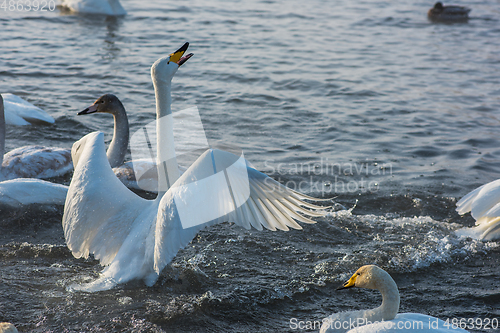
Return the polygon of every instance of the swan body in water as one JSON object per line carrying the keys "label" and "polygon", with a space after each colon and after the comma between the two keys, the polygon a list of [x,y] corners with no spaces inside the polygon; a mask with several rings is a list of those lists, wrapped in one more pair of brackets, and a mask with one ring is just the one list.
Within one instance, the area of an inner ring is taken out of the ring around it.
{"label": "swan body in water", "polygon": [[95,291],[113,288],[117,284],[140,278],[150,287],[154,284],[163,268],[174,258],[178,251],[189,243],[201,229],[216,223],[230,221],[246,228],[277,230],[302,229],[297,222],[314,223],[309,217],[324,216],[324,212],[313,210],[325,208],[305,202],[304,199],[315,199],[289,189],[249,166],[245,158],[211,148],[201,155],[181,176],[176,162],[171,109],[171,81],[177,70],[193,54],[183,55],[188,48],[188,43],[169,56],[157,60],[150,69],[155,89],[157,112],[157,137],[158,195],[155,200],[146,200],[129,191],[115,176],[107,160],[102,133],[96,132],[88,134],[75,144],[81,148],[66,200],[62,222],[67,245],[75,257],[88,257],[91,253],[105,267],[96,281],[71,287],[78,290]]}
{"label": "swan body in water", "polygon": [[486,184],[470,192],[457,202],[457,212],[461,215],[471,212],[472,217],[476,220],[476,226],[472,228],[463,228],[456,231],[456,234],[460,236],[467,236],[476,239],[489,241],[500,239],[500,179]]}
{"label": "swan body in water", "polygon": [[24,205],[35,204],[64,205],[68,189],[68,186],[54,183],[38,179],[26,178],[16,178],[18,179],[8,180],[0,182],[0,204],[7,205],[14,207],[19,207]]}
{"label": "swan body in water", "polygon": [[127,14],[127,13],[118,0],[62,0],[60,6],[74,12],[90,14],[99,14],[111,16],[122,16]]}
{"label": "swan body in water", "polygon": [[1,94],[0,96],[0,180],[6,180],[18,178],[48,178],[60,176],[72,170],[71,151],[67,149],[55,147],[31,146],[26,146],[14,149],[4,155],[5,145],[5,129],[4,106]]}
{"label": "swan body in water", "polygon": [[8,125],[18,125],[18,126],[34,124],[53,124],[56,120],[43,110],[15,95],[10,93],[3,93],[4,112],[5,122]]}
{"label": "swan body in water", "polygon": [[358,269],[354,275],[338,289],[343,289],[355,287],[379,290],[382,295],[382,304],[378,307],[374,309],[343,312],[333,314],[323,320],[323,324],[319,333],[347,332],[352,333],[363,333],[406,332],[411,333],[416,332],[425,333],[468,332],[461,329],[432,316],[414,313],[398,313],[400,302],[399,292],[396,283],[387,272],[375,265],[365,265]]}
{"label": "swan body in water", "polygon": [[428,17],[431,21],[438,22],[462,22],[467,21],[469,17],[468,15],[471,9],[465,7],[452,5],[453,6],[445,6],[440,2],[436,2],[433,8],[428,11]]}

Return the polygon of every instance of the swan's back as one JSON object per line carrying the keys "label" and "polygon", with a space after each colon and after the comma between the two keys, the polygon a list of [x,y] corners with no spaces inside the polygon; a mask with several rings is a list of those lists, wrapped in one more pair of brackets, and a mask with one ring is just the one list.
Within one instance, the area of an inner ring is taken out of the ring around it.
{"label": "swan's back", "polygon": [[73,169],[70,150],[62,148],[37,146],[26,146],[12,150],[4,155],[1,169],[4,179],[27,178],[50,178],[60,176],[69,172]]}
{"label": "swan's back", "polygon": [[368,325],[358,327],[348,331],[348,333],[393,333],[397,332],[408,333],[464,333],[468,331],[458,328],[453,328],[451,322],[447,323],[437,318],[423,314],[413,313],[400,313],[393,320],[375,323]]}
{"label": "swan's back", "polygon": [[55,121],[53,117],[52,117],[43,110],[17,96],[10,93],[3,93],[2,95],[4,103],[5,123],[9,125],[29,125],[33,123],[46,124],[53,124]]}
{"label": "swan's back", "polygon": [[37,179],[32,179],[16,178],[18,179],[9,180],[0,182],[0,203],[5,205],[14,206],[19,206],[31,204],[39,204],[62,205],[64,204],[68,188],[67,186]]}
{"label": "swan's back", "polygon": [[127,14],[127,13],[118,0],[63,0],[61,6],[66,7],[72,11],[80,13],[95,14],[99,14],[113,16],[122,16]]}
{"label": "swan's back", "polygon": [[368,321],[373,322],[373,310],[358,310],[354,311],[347,311],[333,314],[323,320],[323,324],[320,333],[344,333],[364,322],[366,323]]}

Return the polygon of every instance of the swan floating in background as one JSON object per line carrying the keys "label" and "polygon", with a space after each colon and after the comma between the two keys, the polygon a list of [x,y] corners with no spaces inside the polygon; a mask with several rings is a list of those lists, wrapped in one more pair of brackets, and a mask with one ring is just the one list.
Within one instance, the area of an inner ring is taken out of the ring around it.
{"label": "swan floating in background", "polygon": [[463,228],[456,231],[456,234],[460,236],[467,236],[475,239],[491,241],[500,239],[500,179],[486,184],[476,189],[469,193],[457,202],[457,212],[461,215],[471,212],[472,217],[476,220],[476,226],[472,228]]}
{"label": "swan floating in background", "polygon": [[275,230],[302,229],[296,221],[308,223],[315,222],[301,214],[311,217],[324,216],[324,211],[311,211],[326,208],[307,203],[304,199],[317,200],[289,189],[249,166],[244,158],[220,150],[210,149],[204,153],[180,176],[175,154],[171,105],[171,81],[177,70],[193,54],[183,55],[188,47],[188,43],[169,56],[157,60],[150,69],[155,90],[157,113],[157,135],[158,195],[155,200],[146,200],[129,191],[116,177],[108,164],[102,133],[96,132],[88,134],[75,144],[82,148],[67,195],[62,223],[68,247],[76,258],[87,257],[91,254],[105,267],[98,279],[90,283],[74,286],[74,289],[90,291],[105,290],[134,279],[143,279],[148,286],[152,286],[165,266],[174,258],[178,251],[189,243],[201,229],[209,225],[230,221],[246,228]]}
{"label": "swan floating in background", "polygon": [[[410,333],[415,332],[425,333],[468,332],[459,328],[453,328],[451,323],[448,324],[440,319],[426,315],[414,313],[404,313],[398,314],[400,300],[398,288],[395,282],[387,272],[375,265],[365,265],[358,269],[354,275],[337,290],[355,287],[379,290],[382,295],[382,304],[378,308],[367,310],[363,310],[335,313],[324,319],[320,333],[344,332],[355,333],[361,333],[406,332]],[[351,322],[361,325],[351,329]]]}
{"label": "swan floating in background", "polygon": [[62,0],[60,6],[71,11],[80,13],[95,14],[99,14],[111,16],[122,16],[127,14],[127,13],[118,0]]}
{"label": "swan floating in background", "polygon": [[35,204],[64,205],[68,189],[68,186],[54,183],[38,179],[20,178],[9,180],[0,182],[0,204],[12,206],[16,207],[24,205]]}
{"label": "swan floating in background", "polygon": [[[24,147],[6,154],[6,158],[0,166],[0,180],[5,180],[0,182],[0,204],[15,206],[30,204],[64,204],[67,191],[67,186],[52,183],[38,179],[18,178],[23,177],[41,176],[46,175],[50,178],[54,173],[53,169],[48,170],[42,167],[48,165],[43,163],[49,161],[49,165],[59,165],[50,160],[43,158],[40,149]],[[2,97],[0,94],[0,163],[4,158],[5,126]],[[67,159],[71,162],[69,151],[67,156],[62,155],[62,163]],[[48,153],[49,157],[60,156],[57,151]],[[40,163],[45,165],[30,165],[30,161],[34,163]],[[31,150],[34,155],[24,154]],[[70,162],[69,172],[72,167]]]}
{"label": "swan floating in background", "polygon": [[428,12],[428,18],[433,21],[438,22],[454,22],[467,21],[469,17],[469,13],[471,9],[465,7],[459,6],[443,6],[442,2],[437,2]]}
{"label": "swan floating in background", "polygon": [[4,155],[5,145],[5,131],[4,104],[0,95],[0,180],[6,180],[18,178],[49,178],[63,175],[72,170],[71,151],[68,149],[54,147],[32,146],[26,146],[14,149]]}
{"label": "swan floating in background", "polygon": [[3,93],[2,96],[4,105],[5,123],[9,125],[19,125],[17,126],[35,124],[53,124],[56,120],[43,110],[17,96],[10,93]]}

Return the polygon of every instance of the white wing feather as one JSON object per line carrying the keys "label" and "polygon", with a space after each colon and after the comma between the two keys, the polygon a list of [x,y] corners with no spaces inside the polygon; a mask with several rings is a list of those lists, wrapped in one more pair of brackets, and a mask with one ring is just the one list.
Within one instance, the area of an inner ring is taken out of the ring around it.
{"label": "white wing feather", "polygon": [[472,191],[457,202],[457,212],[462,215],[470,211],[472,216],[476,221],[476,227],[472,228],[465,228],[457,231],[458,235],[468,236],[479,239],[489,240],[500,239],[500,179],[486,184]]}
{"label": "white wing feather", "polygon": [[[223,222],[233,222],[247,229],[252,226],[260,231],[264,227],[270,230],[288,230],[288,227],[301,230],[301,226],[293,219],[307,223],[316,223],[305,216],[315,217],[323,216],[325,212],[317,212],[310,209],[322,209],[327,208],[304,202],[303,199],[314,199],[298,193],[280,184],[264,174],[250,167],[246,161],[231,153],[213,149],[209,149],[178,179],[161,200],[158,213],[155,236],[155,270],[158,274],[175,256],[180,248],[185,247],[201,229],[207,226]],[[183,221],[183,216],[190,216],[198,222]],[[182,213],[187,203],[189,203],[191,211],[186,214]],[[216,216],[210,220],[204,221],[205,216]],[[227,186],[227,191],[220,188]],[[215,186],[204,186],[208,183]],[[206,179],[214,179],[211,183]],[[228,176],[223,178],[224,172]]]}
{"label": "white wing feather", "polygon": [[[62,221],[67,244],[75,257],[88,257],[90,253],[94,254],[95,258],[100,260],[102,265],[107,265],[112,261],[132,229],[137,218],[152,202],[141,198],[129,190],[116,178],[107,160],[103,133],[95,132],[87,135],[81,139],[85,142],[78,160],[68,192]],[[80,146],[79,142],[74,144]]]}

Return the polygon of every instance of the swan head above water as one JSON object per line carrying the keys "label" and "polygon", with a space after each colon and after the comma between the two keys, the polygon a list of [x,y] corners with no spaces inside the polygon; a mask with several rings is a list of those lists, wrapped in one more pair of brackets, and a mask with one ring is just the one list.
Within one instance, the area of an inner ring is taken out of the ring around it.
{"label": "swan head above water", "polygon": [[79,115],[83,115],[95,113],[109,113],[115,116],[119,114],[125,114],[125,110],[121,102],[115,95],[111,94],[105,94],[100,97],[90,106],[77,114]]}
{"label": "swan head above water", "polygon": [[365,265],[360,268],[353,274],[351,278],[336,290],[346,289],[354,287],[379,290],[382,295],[382,304],[378,307],[374,309],[351,311],[335,313],[323,320],[323,325],[320,331],[321,333],[338,332],[343,332],[348,331],[335,329],[337,323],[341,323],[353,321],[355,322],[359,319],[365,320],[371,322],[378,322],[392,320],[396,317],[399,309],[400,299],[398,289],[396,284],[390,275],[382,269],[375,265]]}
{"label": "swan head above water", "polygon": [[78,113],[78,115],[83,115],[95,113],[108,113],[113,115],[114,119],[114,132],[112,140],[107,151],[108,160],[112,168],[122,165],[124,161],[127,150],[129,139],[129,124],[125,109],[119,98],[112,94],[105,94],[100,97],[89,107]]}
{"label": "swan head above water", "polygon": [[171,85],[172,79],[180,66],[193,56],[192,53],[184,55],[190,43],[186,42],[181,48],[167,56],[159,59],[151,66],[151,76],[155,91],[157,124],[156,125],[157,141],[157,154],[156,161],[157,165],[163,165],[163,167],[158,169],[158,197],[160,198],[179,177],[178,165],[176,159],[173,129],[173,123],[171,107],[172,102],[171,91]]}
{"label": "swan head above water", "polygon": [[395,283],[392,278],[387,272],[375,265],[365,265],[358,269],[352,276],[349,280],[344,283],[344,284],[336,290],[340,290],[355,287],[369,289],[381,290],[387,288],[384,286],[390,287],[394,287]]}
{"label": "swan head above water", "polygon": [[398,332],[420,332],[445,333],[457,332],[465,333],[468,332],[458,327],[450,327],[449,323],[434,317],[417,313],[398,313],[400,300],[398,288],[395,282],[389,274],[382,269],[375,265],[365,265],[360,268],[353,274],[351,278],[340,287],[337,290],[355,287],[378,290],[382,295],[382,303],[378,308],[365,310],[360,310],[341,312],[335,313],[323,320],[323,324],[319,333],[348,333],[377,332],[381,333]]}
{"label": "swan head above water", "polygon": [[168,56],[159,59],[152,65],[151,70],[151,75],[154,83],[156,86],[156,82],[161,82],[169,84],[180,66],[194,55],[190,53],[184,56],[184,55],[189,45],[187,41],[183,46],[173,53]]}

